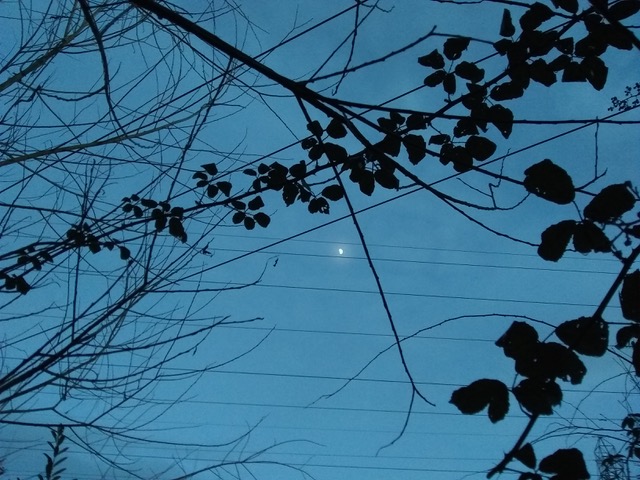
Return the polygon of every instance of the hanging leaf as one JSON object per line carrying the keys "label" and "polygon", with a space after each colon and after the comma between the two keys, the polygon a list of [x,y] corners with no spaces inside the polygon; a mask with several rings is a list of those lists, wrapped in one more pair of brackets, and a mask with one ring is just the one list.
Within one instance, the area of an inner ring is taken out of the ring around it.
{"label": "hanging leaf", "polygon": [[460,58],[464,50],[466,50],[470,42],[470,38],[460,37],[449,38],[449,39],[445,41],[443,50],[445,57],[451,60],[456,60]]}
{"label": "hanging leaf", "polygon": [[490,140],[486,138],[474,135],[468,138],[466,142],[465,146],[473,158],[477,160],[482,161],[489,159],[495,152],[497,147],[495,143]]}
{"label": "hanging leaf", "polygon": [[402,142],[407,152],[409,160],[413,165],[417,165],[421,160],[425,158],[426,154],[426,144],[424,139],[421,135],[411,134],[407,134],[402,138]]}
{"label": "hanging leaf", "polygon": [[497,104],[490,107],[488,111],[488,121],[498,129],[505,139],[508,139],[512,131],[514,118],[511,110],[498,104]]}
{"label": "hanging leaf", "polygon": [[343,198],[344,194],[343,188],[337,184],[333,184],[335,185],[330,185],[324,188],[321,193],[324,197],[332,201],[337,201]]}
{"label": "hanging leaf", "polygon": [[265,228],[269,226],[271,220],[269,216],[266,214],[262,212],[258,212],[253,217],[257,224],[263,228]]}
{"label": "hanging leaf", "polygon": [[181,221],[178,217],[171,217],[169,220],[169,233],[173,236],[178,239],[183,243],[186,243],[187,239],[187,235],[184,229],[183,225]]}
{"label": "hanging leaf", "polygon": [[347,130],[344,125],[343,122],[338,119],[334,118],[330,122],[326,129],[326,133],[331,137],[335,139],[342,138],[347,135]]}
{"label": "hanging leaf", "polygon": [[307,126],[308,131],[313,135],[317,137],[323,136],[322,135],[324,131],[322,127],[318,121],[314,120],[314,121],[310,122]]}
{"label": "hanging leaf", "polygon": [[375,181],[374,174],[367,170],[361,172],[358,182],[359,186],[362,193],[369,196],[372,194],[375,188]]}
{"label": "hanging leaf", "polygon": [[633,339],[637,345],[640,338],[640,325],[632,324],[620,328],[616,335],[616,348],[621,349],[626,347],[630,345]]}
{"label": "hanging leaf", "polygon": [[521,381],[513,390],[514,395],[523,408],[532,414],[547,415],[553,414],[553,407],[559,405],[562,400],[562,392],[558,384],[553,381],[545,381],[527,378]]}
{"label": "hanging leaf", "polygon": [[141,199],[140,204],[145,207],[148,208],[154,208],[158,205],[157,201],[150,199]]}
{"label": "hanging leaf", "polygon": [[553,17],[553,13],[551,9],[542,3],[536,2],[530,6],[528,10],[522,16],[519,22],[522,29],[531,31],[535,30],[543,23]]}
{"label": "hanging leaf", "polygon": [[554,453],[542,459],[539,465],[539,470],[545,473],[554,474],[556,479],[579,480],[586,480],[590,478],[582,453],[577,449],[572,448],[568,449],[559,449]]}
{"label": "hanging leaf", "polygon": [[290,181],[283,184],[282,193],[283,200],[286,206],[289,206],[293,204],[299,193],[299,186],[295,183]]}
{"label": "hanging leaf", "polygon": [[225,196],[229,197],[231,193],[232,184],[229,182],[225,181],[221,181],[216,184],[218,188]]}
{"label": "hanging leaf", "polygon": [[375,145],[379,150],[385,153],[394,157],[398,156],[400,152],[402,143],[401,138],[398,134],[390,133],[385,136],[382,140]]}
{"label": "hanging leaf", "polygon": [[520,448],[513,456],[522,463],[529,468],[534,469],[537,463],[535,453],[533,448],[531,444],[527,443]]}
{"label": "hanging leaf", "polygon": [[266,205],[264,203],[260,196],[257,196],[248,202],[248,206],[247,204],[249,210],[258,210]]}
{"label": "hanging leaf", "polygon": [[637,322],[640,322],[640,270],[636,270],[633,272],[625,275],[620,293],[620,301],[624,318]]}
{"label": "hanging leaf", "polygon": [[505,8],[503,14],[499,34],[504,37],[510,37],[514,35],[516,30],[513,24],[512,18],[511,14],[509,10]]}
{"label": "hanging leaf", "polygon": [[573,384],[581,384],[587,369],[576,353],[568,348],[556,342],[538,342],[523,349],[515,353],[515,369],[518,374],[531,378],[540,380],[549,381],[559,378],[565,381],[569,381]]}
{"label": "hanging leaf", "polygon": [[328,214],[330,209],[328,202],[324,198],[320,197],[316,197],[309,201],[308,210],[311,213],[319,213]]}
{"label": "hanging leaf", "polygon": [[623,0],[613,4],[609,9],[608,14],[609,18],[620,21],[630,17],[634,15],[640,11],[640,0]]}
{"label": "hanging leaf", "polygon": [[219,192],[219,188],[215,185],[214,184],[210,184],[207,188],[207,195],[209,198],[213,198],[217,196]]}
{"label": "hanging leaf", "polygon": [[454,70],[455,74],[459,77],[470,81],[474,83],[478,83],[484,78],[485,72],[484,70],[480,68],[475,64],[467,61],[464,61],[457,64]]}
{"label": "hanging leaf", "polygon": [[436,70],[436,71],[427,76],[424,80],[424,84],[429,87],[434,87],[442,83],[447,74],[444,70]]}
{"label": "hanging leaf", "polygon": [[217,167],[215,163],[209,163],[211,164],[206,164],[201,166],[209,175],[213,176],[217,175],[218,171]]}
{"label": "hanging leaf", "polygon": [[407,118],[406,125],[407,129],[412,130],[421,130],[427,128],[427,122],[423,114],[413,113]]}
{"label": "hanging leaf", "polygon": [[552,0],[553,5],[557,8],[560,8],[570,13],[574,14],[578,12],[579,5],[577,0]]}
{"label": "hanging leaf", "polygon": [[548,87],[554,84],[557,80],[555,72],[551,66],[541,59],[537,59],[529,65],[529,70],[530,78],[535,81],[539,83]]}
{"label": "hanging leaf", "polygon": [[301,161],[291,166],[288,171],[291,176],[295,179],[301,179],[305,177],[307,173],[307,167],[305,161]]}
{"label": "hanging leaf", "polygon": [[119,246],[120,258],[123,260],[127,260],[130,258],[131,254],[130,250],[127,248],[123,246]]}
{"label": "hanging leaf", "polygon": [[582,71],[585,76],[587,81],[597,90],[599,91],[603,89],[606,83],[608,74],[608,68],[600,58],[596,57],[586,57],[581,63]]}
{"label": "hanging leaf", "polygon": [[437,49],[434,49],[432,52],[424,56],[418,58],[418,63],[423,66],[430,67],[436,69],[440,69],[444,68],[445,64],[444,59]]}
{"label": "hanging leaf", "polygon": [[515,359],[520,354],[524,351],[528,350],[538,343],[539,339],[537,331],[527,323],[518,321],[514,321],[509,328],[496,342],[496,346],[503,349],[505,356]]}
{"label": "hanging leaf", "polygon": [[592,252],[608,253],[611,249],[611,243],[602,229],[590,221],[584,221],[576,224],[573,234],[573,244],[576,251],[585,254],[594,251]]}
{"label": "hanging leaf", "polygon": [[447,143],[451,142],[451,137],[447,134],[438,134],[430,137],[429,142],[429,144],[443,145]]}
{"label": "hanging leaf", "polygon": [[547,228],[541,235],[541,243],[538,249],[539,256],[545,260],[557,262],[563,255],[573,234],[576,222],[572,220],[567,220],[558,223]]}
{"label": "hanging leaf", "polygon": [[454,136],[458,138],[479,133],[476,123],[469,117],[465,117],[460,119],[459,119],[456,125],[453,130]]}
{"label": "hanging leaf", "polygon": [[243,221],[243,226],[244,224],[245,229],[249,230],[253,230],[255,227],[256,222],[255,222],[254,218],[250,217],[251,216],[246,216]]}
{"label": "hanging leaf", "polygon": [[559,204],[569,204],[575,199],[575,188],[571,178],[566,171],[554,163],[549,158],[544,160],[527,168],[525,172],[524,186],[529,192],[549,201]]}
{"label": "hanging leaf", "polygon": [[383,187],[389,189],[399,189],[399,181],[391,169],[382,168],[375,171],[374,176],[376,182]]}
{"label": "hanging leaf", "polygon": [[561,324],[556,328],[555,332],[558,338],[566,345],[580,354],[599,357],[605,354],[607,350],[609,333],[608,330],[608,323],[599,317],[580,317],[579,319],[566,321]]}
{"label": "hanging leaf", "polygon": [[634,207],[636,201],[627,184],[614,184],[606,187],[599,192],[584,209],[584,216],[587,218],[596,222],[607,223],[615,220]]}
{"label": "hanging leaf", "polygon": [[573,61],[564,67],[562,79],[563,82],[586,82],[587,78],[581,64]]}
{"label": "hanging leaf", "polygon": [[454,74],[453,73],[449,73],[444,76],[443,81],[443,88],[446,93],[450,95],[453,95],[456,91],[456,79]]}
{"label": "hanging leaf", "polygon": [[342,163],[346,161],[348,157],[348,154],[345,148],[339,145],[326,142],[328,143],[324,143],[324,150],[326,154],[328,159],[332,162],[337,163]]}
{"label": "hanging leaf", "polygon": [[237,211],[233,214],[232,218],[232,222],[235,224],[239,224],[243,222],[246,217],[246,213],[242,211]]}
{"label": "hanging leaf", "polygon": [[488,406],[488,416],[493,424],[503,419],[509,410],[509,392],[505,384],[497,380],[489,379],[482,379],[473,382],[469,385],[458,389],[453,392],[451,398],[450,403],[454,404],[463,414],[474,414],[479,412]]}

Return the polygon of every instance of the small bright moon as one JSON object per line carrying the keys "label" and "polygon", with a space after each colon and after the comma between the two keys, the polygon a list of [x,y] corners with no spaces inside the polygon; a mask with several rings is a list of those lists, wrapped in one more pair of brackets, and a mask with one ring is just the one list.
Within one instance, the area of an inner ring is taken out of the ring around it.
{"label": "small bright moon", "polygon": [[339,255],[343,255],[344,254],[344,250],[342,248],[338,248],[338,251]]}

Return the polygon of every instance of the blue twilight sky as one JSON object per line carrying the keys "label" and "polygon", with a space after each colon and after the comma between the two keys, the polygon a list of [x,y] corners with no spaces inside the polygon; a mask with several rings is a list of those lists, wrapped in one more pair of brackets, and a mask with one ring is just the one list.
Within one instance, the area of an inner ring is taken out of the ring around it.
{"label": "blue twilight sky", "polygon": [[[508,419],[493,426],[485,415],[463,416],[448,402],[454,389],[486,376],[514,383],[512,364],[493,343],[522,314],[552,324],[591,314],[615,277],[619,264],[609,256],[569,254],[557,264],[542,261],[532,247],[492,235],[424,191],[382,191],[368,198],[351,187],[349,194],[357,210],[399,197],[357,215],[400,334],[408,363],[418,387],[435,406],[415,400],[404,435],[397,439],[407,416],[411,393],[373,277],[344,202],[332,203],[330,216],[310,215],[302,204],[285,207],[278,194],[264,195],[271,226],[249,232],[226,219],[201,240],[211,254],[195,255],[183,271],[194,276],[142,301],[131,313],[138,319],[123,330],[126,335],[161,331],[166,320],[188,319],[190,328],[228,317],[229,324],[217,327],[190,355],[178,358],[166,368],[167,380],[143,392],[145,402],[130,411],[109,413],[101,420],[138,426],[134,434],[158,443],[141,443],[90,433],[85,438],[93,449],[149,479],[173,479],[217,463],[252,456],[250,464],[208,471],[194,478],[364,479],[481,479],[514,443],[527,420],[514,404]],[[204,163],[216,162],[220,169],[237,168],[264,155],[289,166],[306,157],[297,145],[272,154],[308,135],[295,98],[242,68],[221,97],[227,104],[212,109],[211,123],[200,132],[176,187],[186,207],[194,204],[190,175]],[[576,126],[520,126],[506,142],[493,129],[487,135],[499,144],[490,169],[518,179],[530,164],[549,157],[569,171],[578,186],[606,171],[605,184],[626,180],[639,181],[637,126],[594,125],[553,140],[549,139]],[[153,195],[166,195],[170,185],[158,166],[176,165],[189,128],[180,125],[171,135],[156,134],[165,149],[152,147],[153,134],[139,143],[88,150],[70,159],[69,171],[36,159],[47,173],[28,188],[46,192],[41,199],[23,194],[32,205],[52,204],[49,180],[96,170],[96,212],[118,207],[120,199],[157,180]],[[589,372],[585,384],[566,387],[564,400],[556,415],[540,421],[531,434],[541,457],[561,447],[578,446],[585,452],[591,474],[595,474],[593,429],[613,429],[638,400],[615,359],[585,359]],[[503,5],[456,5],[414,0],[381,0],[359,28],[351,63],[358,64],[399,48],[435,27],[438,34],[462,34],[490,42],[497,39]],[[286,38],[351,6],[353,1],[267,1],[229,2],[175,1],[203,26],[255,57]],[[158,45],[139,41],[146,29],[130,31],[109,54],[113,96],[120,112],[154,108],[153,91],[171,90],[174,75],[183,79],[178,94],[216,73],[187,50],[181,64],[166,37],[158,35]],[[541,119],[593,118],[607,116],[611,98],[637,79],[623,73],[637,70],[638,54],[606,55],[611,79],[602,93],[585,84],[558,84],[547,90],[532,85],[525,98],[511,103],[517,118]],[[4,339],[21,339],[5,353],[7,368],[47,336],[46,329],[69,315],[72,260],[21,302],[2,305]],[[307,79],[326,60],[320,75],[342,69],[349,58],[349,42],[331,55],[353,28],[355,9],[267,55],[265,64],[292,79]],[[442,45],[445,37],[435,36],[397,57],[347,76],[335,95],[339,98],[378,104],[421,85],[427,71],[415,59]],[[525,196],[521,187],[503,184],[493,197],[502,212],[469,212],[494,229],[534,244],[548,225],[576,215],[575,208],[554,206],[534,197],[513,209]],[[30,479],[42,472],[47,430],[4,425],[0,439],[7,479]],[[102,72],[99,54],[78,47],[76,53],[56,58],[41,79],[61,91],[99,86]],[[452,175],[452,170],[430,157],[412,170],[447,194],[490,205],[488,178]],[[88,307],[115,277],[117,255],[103,252],[92,259],[80,286],[82,307]],[[107,112],[105,100],[101,98],[77,111],[54,99],[44,100],[26,119],[46,126],[60,116],[86,122]],[[64,479],[136,478],[113,469],[71,444]],[[17,49],[19,2],[1,2],[3,63]],[[445,94],[439,88],[419,90],[390,105],[433,112],[443,104]],[[60,415],[91,415],[105,408],[101,399],[85,393],[59,403]],[[18,141],[32,148],[47,148],[68,134],[45,129],[31,131]],[[86,186],[71,183],[67,192],[54,197],[56,208],[79,208],[74,194]],[[171,259],[188,247],[167,236],[158,245]],[[474,41],[464,57],[474,61],[492,52],[491,45]],[[17,239],[36,235],[41,225],[26,213]],[[171,375],[213,364],[222,366],[198,376],[172,381]],[[212,225],[209,218],[188,224],[190,242]],[[75,141],[88,141],[108,132],[99,125],[89,126]],[[48,234],[66,232],[68,217],[51,217]],[[39,406],[60,393],[50,389],[27,401],[26,406]],[[176,290],[236,287],[254,283],[250,287],[224,292],[180,293]],[[9,321],[15,313],[37,312],[47,307],[46,313],[31,316],[29,325]],[[225,63],[219,54],[191,38],[201,54]],[[58,418],[47,412],[22,419],[55,423]],[[331,96],[333,82],[310,83],[311,87]],[[124,372],[126,355],[103,367]],[[25,173],[20,166],[12,166],[4,185]],[[613,301],[604,318],[621,318],[618,303]],[[202,106],[201,89],[183,102]],[[352,151],[359,147],[350,137],[338,142]],[[178,115],[191,110],[169,107],[159,113]],[[0,195],[4,203],[17,193],[7,186]],[[239,188],[247,178],[238,172],[230,178]],[[21,8],[43,9],[47,2],[34,2]],[[491,58],[482,64],[490,72],[498,64]],[[436,126],[446,133],[452,127],[444,121]],[[106,157],[138,161],[110,163]],[[311,111],[324,126],[327,118]],[[634,111],[619,118],[638,118]],[[541,336],[552,329],[540,326]]]}

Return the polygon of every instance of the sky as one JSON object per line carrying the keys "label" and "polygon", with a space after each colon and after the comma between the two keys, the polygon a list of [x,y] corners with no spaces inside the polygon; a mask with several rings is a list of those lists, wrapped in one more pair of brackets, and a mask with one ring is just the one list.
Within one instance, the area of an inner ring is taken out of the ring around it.
{"label": "sky", "polygon": [[[332,202],[330,216],[310,215],[300,203],[286,207],[277,194],[264,194],[270,227],[248,231],[216,213],[187,225],[190,240],[185,245],[166,235],[153,247],[167,253],[156,262],[159,269],[199,240],[198,253],[177,274],[194,275],[133,306],[121,335],[166,335],[224,320],[195,349],[167,364],[163,381],[143,389],[141,404],[105,414],[100,421],[136,425],[135,434],[152,442],[141,442],[76,430],[95,451],[148,479],[173,479],[205,468],[197,478],[364,479],[480,479],[511,448],[527,421],[513,400],[509,417],[493,426],[485,415],[462,416],[449,401],[452,391],[482,377],[514,383],[513,364],[494,344],[514,320],[524,316],[553,325],[592,313],[618,272],[619,263],[608,255],[568,253],[559,263],[543,262],[533,247],[491,234],[424,191],[378,189],[370,198],[349,187],[359,223],[384,290],[415,383],[433,406],[417,399],[410,409],[411,391],[364,250],[344,202]],[[263,156],[291,166],[306,155],[295,143],[308,134],[297,102],[264,79],[240,69],[189,153],[178,183],[171,184],[171,173],[189,132],[189,122],[123,146],[90,147],[75,156],[52,156],[65,161],[64,168],[46,159],[36,160],[38,177],[18,192],[22,166],[9,167],[0,198],[5,204],[15,197],[25,204],[72,211],[80,209],[77,192],[95,192],[95,212],[105,212],[142,187],[158,198],[173,190],[184,205],[193,205],[190,174],[204,164],[216,161],[220,170],[240,167]],[[629,180],[639,182],[637,125],[587,127],[552,140],[575,125],[519,125],[508,141],[489,131],[498,146],[491,169],[518,179],[530,164],[549,157],[569,171],[578,186],[607,171],[600,185]],[[169,96],[188,92],[181,102],[159,110],[158,117],[196,111],[206,102],[205,88],[189,91],[216,72],[186,48],[182,63],[165,36],[141,40],[149,30],[131,28],[114,49],[108,51],[112,94],[123,117],[161,105],[154,92]],[[596,475],[593,430],[613,430],[638,399],[616,358],[584,359],[589,372],[585,384],[567,387],[561,408],[537,424],[531,436],[540,458],[560,448],[582,447],[591,473]],[[437,34],[462,34],[490,41],[497,39],[503,6],[490,4],[453,5],[413,0],[382,0],[359,28],[351,62],[356,65],[397,49],[434,28]],[[248,2],[175,2],[203,26],[255,57],[288,37],[345,9],[352,1]],[[68,257],[55,273],[43,278],[35,291],[0,308],[5,343],[19,339],[4,351],[6,370],[26,352],[46,340],[50,328],[72,315],[74,257]],[[559,84],[550,89],[533,86],[525,98],[511,103],[518,117],[537,120],[605,117],[612,96],[621,96],[638,59],[637,52],[609,55],[610,81],[601,93],[584,84]],[[21,121],[39,125],[16,139],[19,148],[43,149],[64,141],[84,142],[108,132],[104,122],[88,123],[108,111],[104,96],[71,106],[54,96],[20,106]],[[266,55],[265,64],[292,79],[307,79],[327,59],[320,75],[341,69],[350,56],[349,43],[332,53],[353,27],[353,10]],[[416,61],[446,40],[437,35],[398,56],[347,76],[334,95],[339,98],[378,104],[421,85],[427,70]],[[573,206],[559,207],[525,195],[521,187],[501,183],[493,199],[505,211],[470,213],[493,228],[534,244],[548,225],[577,215]],[[49,434],[45,429],[3,425],[0,448],[7,479],[30,479],[43,471]],[[81,43],[69,54],[56,59],[37,81],[68,93],[97,87],[104,73],[99,54]],[[423,180],[460,199],[488,203],[489,181],[483,176],[458,175],[431,157],[413,169]],[[99,296],[123,268],[115,252],[103,251],[85,262],[76,308],[99,312],[106,299]],[[136,478],[115,470],[70,441],[63,479]],[[1,239],[3,247],[41,235],[65,234],[70,216],[52,215],[44,226],[41,218],[22,212],[15,217],[16,232]],[[60,402],[58,418],[48,411],[21,416],[22,421],[57,422],[64,415],[93,415],[104,410],[104,399],[83,391]],[[421,89],[392,103],[396,107],[434,111],[442,105],[446,95],[439,89]],[[18,2],[1,2],[2,50],[13,53],[20,38],[16,24]],[[153,361],[160,350],[129,357],[124,353],[102,366],[110,372],[125,372],[127,362]],[[22,405],[33,409],[61,395],[49,387]],[[471,59],[482,58],[493,47],[478,41],[467,52]],[[221,56],[192,38],[198,53],[223,65]],[[62,119],[88,124],[68,131],[46,127]],[[179,374],[208,365],[220,365],[199,375],[181,378]],[[326,81],[309,84],[329,96],[336,85]],[[606,319],[622,319],[616,300],[605,312]],[[14,98],[6,95],[2,109],[15,111]],[[239,187],[247,177],[235,172],[230,180]],[[348,137],[338,143],[355,151],[357,143]],[[230,464],[211,473],[205,469],[223,460]],[[542,337],[552,330],[537,322]],[[94,183],[77,180],[90,172]],[[236,460],[249,457],[249,464],[233,465]],[[496,68],[495,60],[488,59],[485,69]],[[636,111],[619,117],[637,120]],[[24,8],[41,9],[43,5],[33,2]],[[179,292],[198,287],[198,295]],[[327,118],[311,111],[323,125]],[[3,71],[0,83],[12,72]]]}

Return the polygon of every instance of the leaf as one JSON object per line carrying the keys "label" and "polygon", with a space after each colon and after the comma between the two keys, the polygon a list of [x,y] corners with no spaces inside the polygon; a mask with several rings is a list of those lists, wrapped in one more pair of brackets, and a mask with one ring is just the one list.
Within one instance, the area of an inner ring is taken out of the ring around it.
{"label": "leaf", "polygon": [[608,327],[608,323],[599,317],[580,317],[579,319],[566,321],[559,325],[555,331],[557,337],[566,345],[580,354],[599,357],[605,354],[607,350],[609,334]]}
{"label": "leaf", "polygon": [[521,473],[519,477],[518,476],[518,480],[543,480],[543,477],[537,473],[525,472],[526,473]]}
{"label": "leaf", "polygon": [[331,162],[338,163],[342,163],[346,161],[348,157],[348,154],[345,148],[339,145],[331,143],[326,142],[324,145],[324,151]]}
{"label": "leaf", "polygon": [[233,214],[232,219],[232,223],[235,224],[239,224],[243,222],[246,217],[246,213],[241,211],[237,211]]}
{"label": "leaf", "polygon": [[247,204],[249,210],[258,210],[266,205],[264,203],[260,196],[257,196],[248,202],[248,206]]}
{"label": "leaf", "polygon": [[640,11],[640,0],[623,0],[613,4],[609,9],[608,14],[609,18],[620,21],[630,17],[634,15]]}
{"label": "leaf", "polygon": [[329,214],[329,205],[325,198],[317,197],[310,200],[308,207],[309,213],[320,213]]}
{"label": "leaf", "polygon": [[544,160],[527,168],[525,171],[524,187],[530,192],[546,200],[559,204],[569,204],[575,199],[575,188],[571,178],[566,171],[548,159]]}
{"label": "leaf", "polygon": [[596,222],[607,223],[615,220],[634,207],[636,201],[627,184],[614,184],[606,187],[592,199],[590,203],[585,207],[584,212],[585,217]]}
{"label": "leaf", "polygon": [[568,55],[572,55],[574,47],[574,40],[571,36],[566,38],[560,39],[555,42],[555,48],[562,53]]}
{"label": "leaf", "polygon": [[636,270],[633,272],[625,275],[620,293],[620,301],[624,318],[637,322],[640,322],[640,270]]}
{"label": "leaf", "polygon": [[452,394],[450,402],[456,406],[462,414],[474,414],[479,412],[488,406],[488,416],[493,424],[503,419],[509,410],[509,392],[505,384],[497,380],[489,379],[482,379],[473,382],[469,385],[456,390]]}
{"label": "leaf", "polygon": [[529,72],[531,79],[539,83],[548,87],[554,84],[557,80],[555,72],[553,68],[542,59],[538,59],[530,64],[529,68]]}
{"label": "leaf", "polygon": [[617,332],[616,339],[616,348],[621,349],[627,347],[633,339],[636,339],[636,345],[640,337],[640,325],[633,324],[631,325],[627,325],[623,327]]}
{"label": "leaf", "polygon": [[421,130],[427,128],[427,122],[424,115],[418,113],[414,113],[409,115],[407,119],[406,124],[407,129],[412,130]]}
{"label": "leaf", "polygon": [[409,160],[413,165],[417,165],[426,155],[427,152],[425,140],[424,140],[423,136],[414,134],[406,134],[402,139],[402,143],[406,150],[408,155]]}
{"label": "leaf", "polygon": [[147,208],[154,208],[158,205],[157,201],[150,199],[142,199],[140,202],[141,205]]}
{"label": "leaf", "polygon": [[467,61],[464,61],[457,64],[454,70],[455,74],[459,77],[470,81],[474,83],[478,83],[484,78],[485,72],[484,70],[480,68],[475,64]]}
{"label": "leaf", "polygon": [[171,217],[169,220],[169,233],[173,236],[178,239],[183,243],[186,243],[187,239],[187,235],[185,231],[182,223],[180,219],[176,217]]}
{"label": "leaf", "polygon": [[372,194],[375,188],[375,183],[374,174],[367,170],[362,171],[358,181],[361,192],[369,196]]}
{"label": "leaf", "polygon": [[545,381],[527,378],[521,381],[513,390],[514,395],[523,408],[524,408],[532,414],[549,415],[553,414],[553,407],[559,405],[562,400],[562,392],[559,386],[553,381]]}
{"label": "leaf", "polygon": [[288,207],[293,204],[299,192],[299,187],[293,182],[286,182],[283,186],[282,192],[283,200]]}
{"label": "leaf", "polygon": [[424,84],[429,87],[434,87],[442,83],[444,79],[447,74],[444,70],[436,70],[436,71],[427,76],[424,80]]}
{"label": "leaf", "polygon": [[330,122],[326,129],[326,133],[331,137],[335,139],[342,138],[347,135],[347,130],[341,120],[334,118]]}
{"label": "leaf", "polygon": [[563,82],[583,82],[587,80],[586,76],[581,64],[573,61],[564,67],[562,79]]}
{"label": "leaf", "polygon": [[263,228],[265,228],[269,226],[271,220],[269,216],[266,214],[262,212],[258,212],[253,217],[257,224]]}
{"label": "leaf", "polygon": [[552,0],[553,5],[557,8],[560,8],[568,12],[573,14],[577,13],[579,6],[577,0]]}
{"label": "leaf", "polygon": [[508,139],[512,131],[513,122],[514,118],[511,110],[498,104],[497,104],[490,107],[488,111],[488,121],[498,129],[505,139]]}
{"label": "leaf", "polygon": [[563,255],[573,234],[576,222],[572,220],[567,220],[558,223],[547,228],[541,235],[541,243],[538,249],[538,255],[545,260],[557,262]]}
{"label": "leaf", "polygon": [[444,76],[443,83],[443,88],[446,93],[450,95],[454,94],[456,90],[456,79],[454,74],[453,73],[449,73]]}
{"label": "leaf", "polygon": [[456,138],[462,137],[470,135],[474,135],[478,133],[478,129],[476,123],[469,117],[464,117],[459,119],[454,128],[453,133]]}
{"label": "leaf", "polygon": [[120,258],[123,260],[127,260],[130,258],[131,254],[130,250],[127,248],[123,246],[119,246]]}
{"label": "leaf", "polygon": [[572,448],[568,449],[559,449],[554,453],[542,459],[539,465],[539,470],[545,473],[556,474],[556,478],[570,480],[581,480],[590,478],[582,453],[577,449]]}
{"label": "leaf", "polygon": [[218,188],[225,196],[229,197],[231,193],[232,184],[229,182],[225,181],[221,181],[216,184]]}
{"label": "leaf", "polygon": [[209,198],[213,198],[217,196],[219,192],[219,188],[215,185],[214,184],[210,184],[207,188],[207,195]]}
{"label": "leaf", "polygon": [[531,326],[524,322],[514,321],[507,331],[496,342],[496,346],[503,348],[505,356],[515,359],[522,352],[531,348],[538,343],[538,332]]}
{"label": "leaf", "polygon": [[430,67],[436,69],[440,69],[444,68],[445,64],[444,59],[437,49],[434,49],[430,54],[425,55],[418,58],[418,63],[423,66]]}
{"label": "leaf", "polygon": [[556,342],[539,342],[530,346],[527,346],[520,351],[516,352],[515,359],[516,360],[515,369],[518,374],[534,379],[545,381],[550,381],[559,378],[565,381],[569,381],[573,384],[580,384],[586,373],[586,367],[574,351]]}
{"label": "leaf", "polygon": [[473,158],[477,160],[482,161],[489,159],[495,152],[497,147],[495,143],[488,139],[483,137],[474,135],[468,138],[466,142],[465,146]]}
{"label": "leaf", "polygon": [[461,173],[468,171],[473,168],[473,158],[466,148],[461,146],[457,146],[450,148],[444,148],[448,145],[446,143],[442,149],[440,162],[444,164],[452,163],[455,170]]}
{"label": "leaf", "polygon": [[26,295],[31,289],[32,288],[30,284],[26,281],[22,275],[15,277],[15,287],[19,294]]}
{"label": "leaf", "polygon": [[383,152],[395,157],[400,153],[402,143],[399,135],[394,133],[389,133],[380,141],[375,146]]}
{"label": "leaf", "polygon": [[507,54],[513,45],[513,41],[506,39],[502,39],[498,41],[497,41],[493,44],[494,48],[499,54],[503,56]]}
{"label": "leaf", "polygon": [[509,10],[505,8],[503,12],[499,34],[504,37],[510,37],[514,35],[516,31],[512,19],[511,14]]}
{"label": "leaf", "polygon": [[513,82],[506,82],[504,83],[493,87],[490,93],[490,96],[493,100],[500,101],[519,98],[524,95],[524,88],[519,83]]}
{"label": "leaf", "polygon": [[344,194],[343,188],[337,184],[333,184],[335,185],[330,185],[324,188],[321,193],[324,197],[332,201],[337,201],[343,198]]}
{"label": "leaf", "polygon": [[317,120],[313,120],[315,121],[310,122],[307,126],[308,131],[312,133],[313,135],[318,137],[322,136],[322,135],[324,131],[320,124]]}
{"label": "leaf", "polygon": [[573,242],[575,250],[581,253],[598,252],[605,253],[611,251],[611,243],[605,234],[604,231],[592,222],[587,220],[576,224],[573,236]]}
{"label": "leaf", "polygon": [[530,6],[528,10],[522,16],[519,21],[520,25],[523,30],[535,30],[543,23],[553,17],[553,13],[551,9],[542,3],[536,2]]}
{"label": "leaf", "polygon": [[451,137],[447,134],[438,134],[431,136],[429,140],[429,144],[444,145],[442,144],[448,143],[451,141]]}
{"label": "leaf", "polygon": [[219,172],[215,163],[209,163],[211,164],[206,164],[201,166],[209,175],[214,176]]}
{"label": "leaf", "polygon": [[451,60],[456,60],[460,58],[463,51],[466,50],[470,42],[470,39],[465,37],[455,37],[449,39],[445,41],[443,50],[445,57]]}
{"label": "leaf", "polygon": [[375,171],[374,176],[376,182],[383,187],[389,189],[399,189],[399,180],[394,174],[392,170],[386,168],[382,168]]}
{"label": "leaf", "polygon": [[608,68],[600,58],[596,57],[586,57],[581,63],[582,70],[587,80],[595,89],[599,91],[603,89],[606,83],[608,74]]}
{"label": "leaf", "polygon": [[296,179],[301,179],[305,177],[307,173],[307,167],[305,161],[301,161],[291,166],[288,171],[291,176]]}
{"label": "leaf", "polygon": [[534,450],[531,444],[527,443],[520,448],[514,455],[514,458],[518,460],[522,463],[529,468],[534,469],[537,463]]}
{"label": "leaf", "polygon": [[250,217],[251,216],[246,216],[243,221],[243,226],[244,224],[245,229],[249,230],[253,230],[255,227],[256,222],[255,222],[254,218]]}

